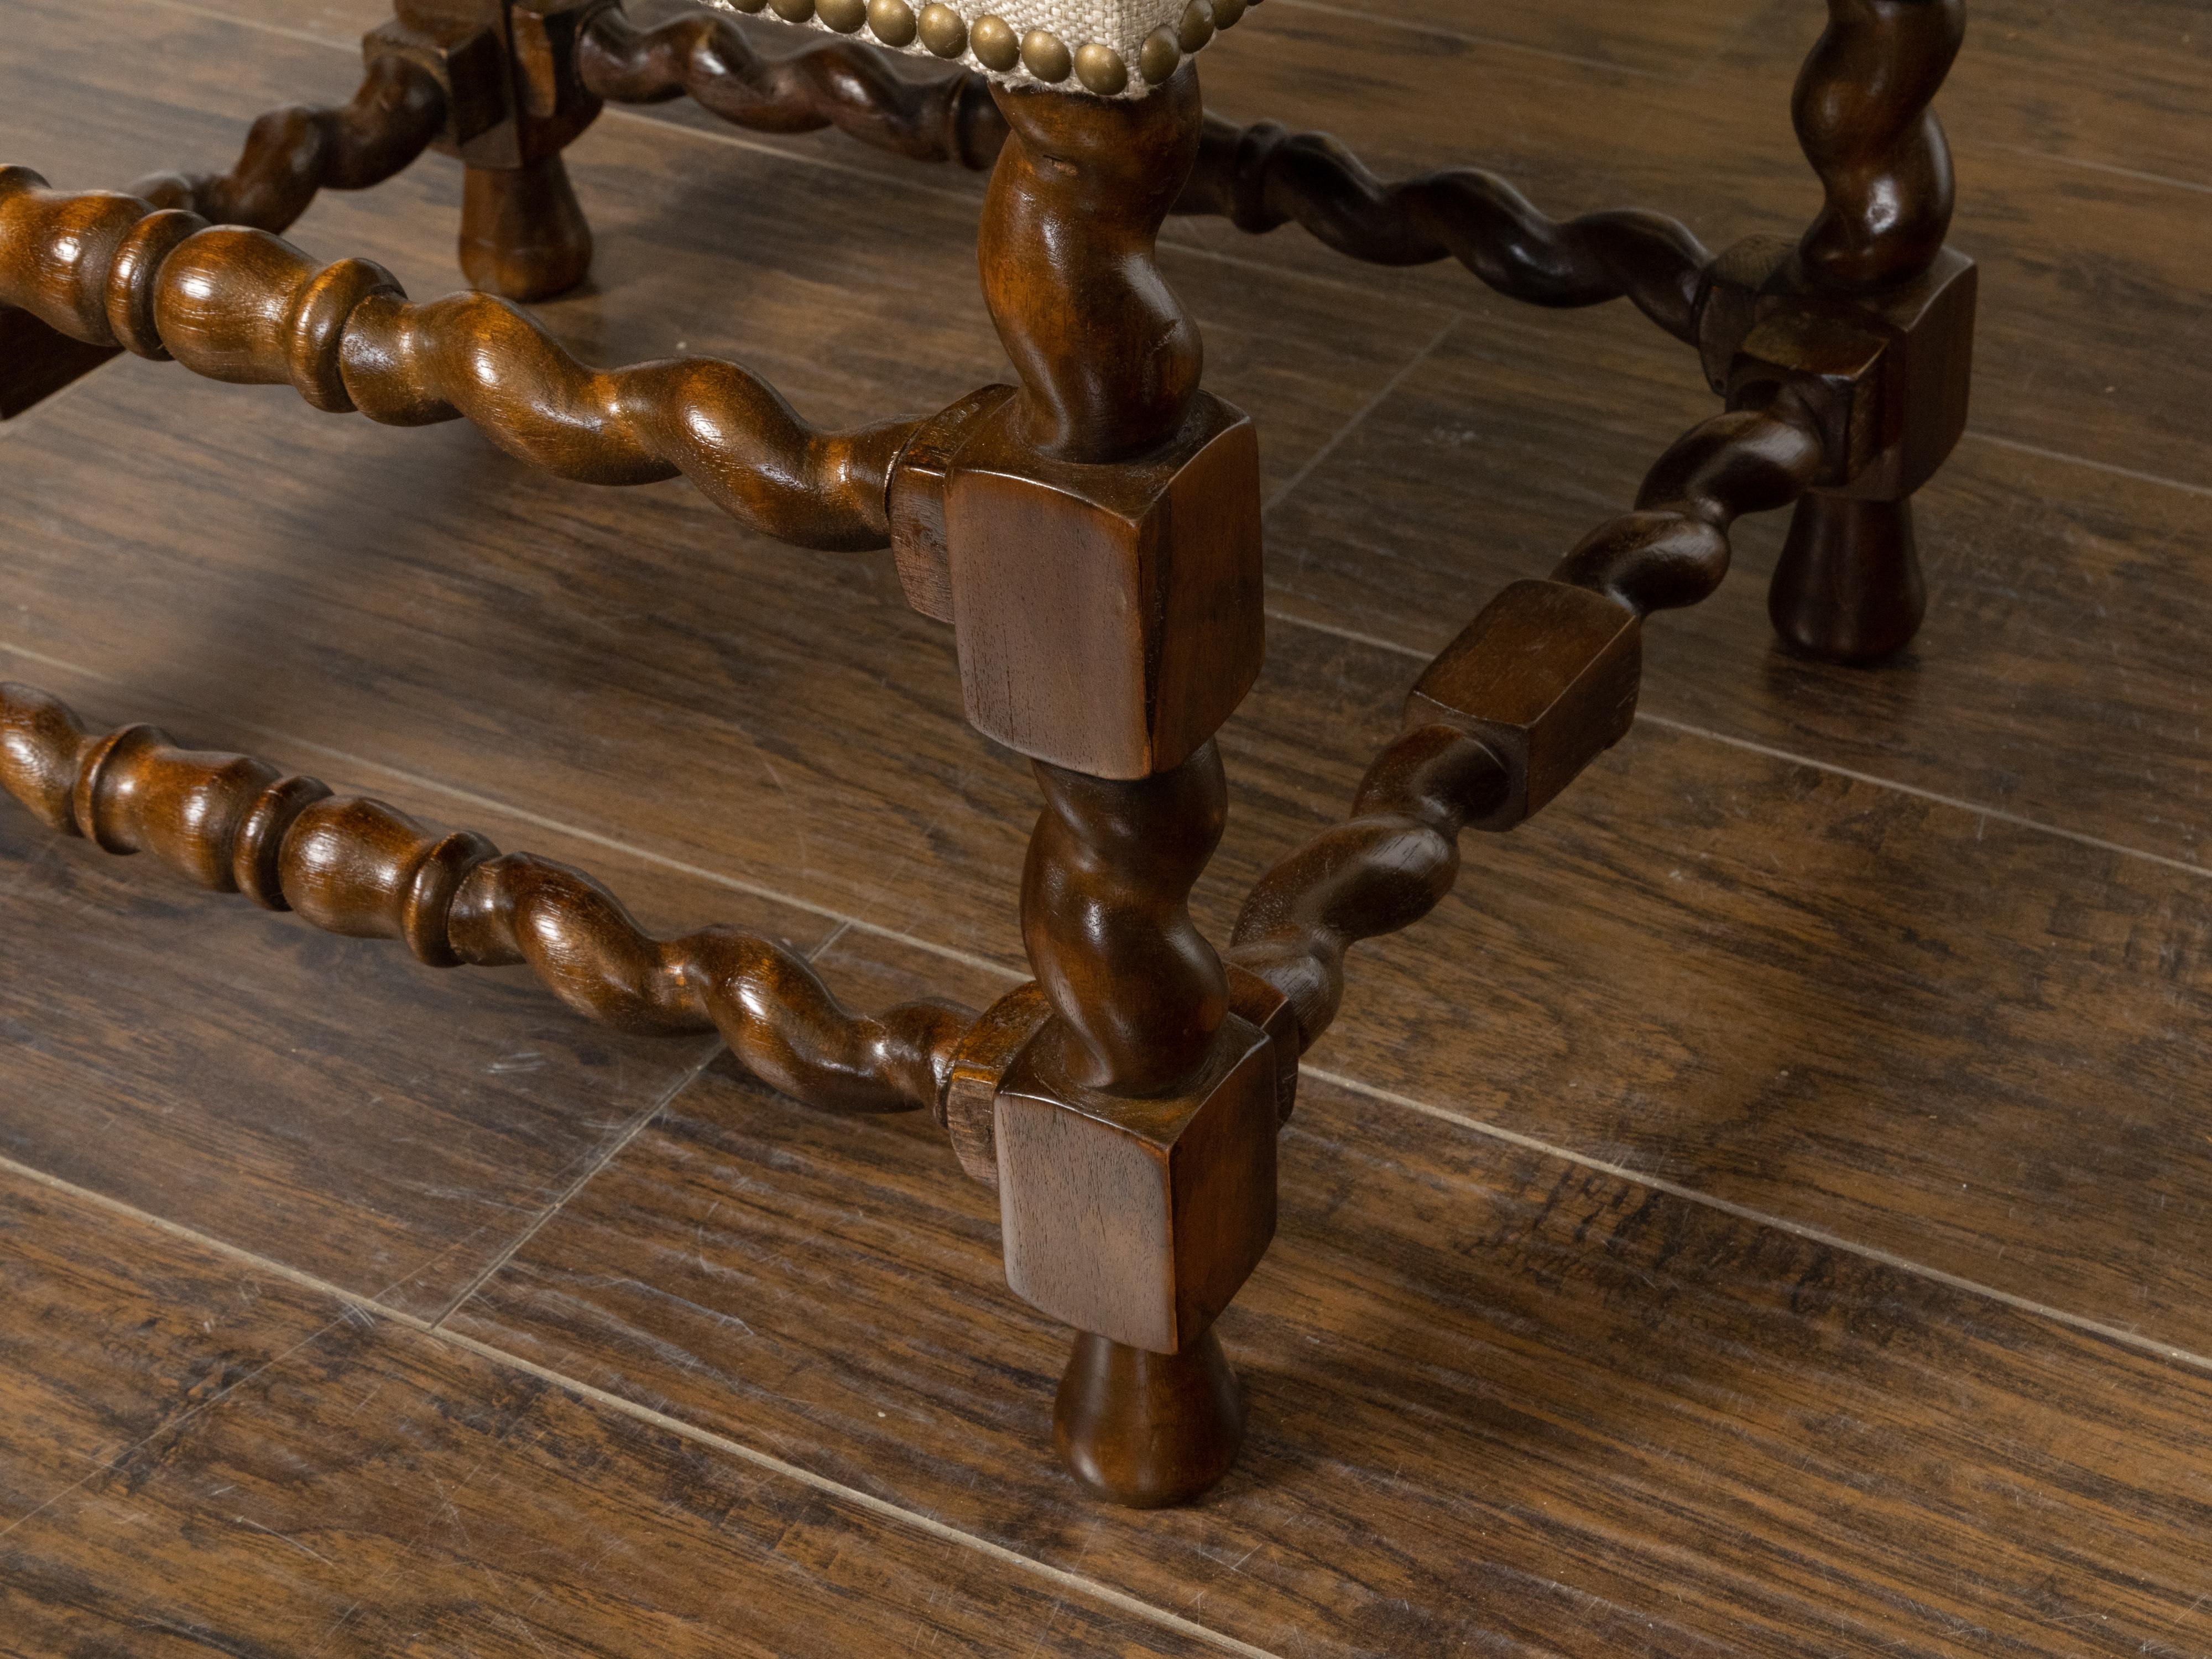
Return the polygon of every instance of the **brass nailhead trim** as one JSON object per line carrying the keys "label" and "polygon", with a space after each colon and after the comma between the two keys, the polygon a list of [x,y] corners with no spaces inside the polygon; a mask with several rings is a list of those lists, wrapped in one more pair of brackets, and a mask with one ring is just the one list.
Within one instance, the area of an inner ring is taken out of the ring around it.
{"label": "brass nailhead trim", "polygon": [[1093,41],[1080,47],[1074,55],[1074,68],[1077,78],[1086,90],[1101,96],[1115,96],[1125,89],[1129,80],[1127,68],[1119,53],[1102,43]]}
{"label": "brass nailhead trim", "polygon": [[1019,61],[1020,45],[1010,25],[994,15],[987,14],[975,20],[969,27],[969,48],[986,68],[1000,72],[1011,71]]}
{"label": "brass nailhead trim", "polygon": [[[1064,40],[1048,30],[1035,29],[1018,38],[1006,21],[991,13],[978,16],[971,25],[945,0],[931,0],[917,15],[908,0],[716,0],[750,15],[767,9],[786,22],[801,24],[816,20],[840,33],[854,33],[865,26],[884,46],[903,49],[917,41],[937,57],[952,60],[969,52],[988,70],[1004,75],[1020,66],[1039,81],[1058,86],[1073,75],[1085,89],[1098,96],[1115,97],[1127,90],[1130,67],[1118,52],[1103,42],[1088,42],[1071,54]],[[1145,38],[1136,67],[1146,85],[1158,86],[1172,77],[1185,56],[1200,51],[1220,30],[1234,26],[1258,0],[1191,0],[1175,23],[1157,27]]]}
{"label": "brass nailhead trim", "polygon": [[1153,30],[1146,39],[1139,55],[1139,71],[1148,84],[1157,85],[1163,83],[1171,77],[1182,62],[1182,53],[1174,30],[1163,26]]}
{"label": "brass nailhead trim", "polygon": [[957,12],[940,0],[934,0],[920,13],[919,31],[923,44],[933,54],[944,58],[957,58],[968,50],[969,27]]}
{"label": "brass nailhead trim", "polygon": [[1033,29],[1024,37],[1021,47],[1021,61],[1029,72],[1041,81],[1055,85],[1066,79],[1072,69],[1072,59],[1068,49],[1057,35],[1042,29]]}
{"label": "brass nailhead trim", "polygon": [[915,13],[905,0],[866,0],[866,11],[868,27],[878,40],[893,47],[905,47],[915,39],[917,27]]}

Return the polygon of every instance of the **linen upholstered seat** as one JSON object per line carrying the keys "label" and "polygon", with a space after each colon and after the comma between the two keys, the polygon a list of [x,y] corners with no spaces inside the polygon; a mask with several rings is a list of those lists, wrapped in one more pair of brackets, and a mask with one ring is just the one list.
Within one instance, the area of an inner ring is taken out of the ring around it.
{"label": "linen upholstered seat", "polygon": [[787,22],[862,38],[900,52],[963,62],[1003,83],[1079,88],[1096,95],[1139,97],[1166,81],[1183,61],[1243,16],[1249,0],[711,0],[722,9],[773,16]]}

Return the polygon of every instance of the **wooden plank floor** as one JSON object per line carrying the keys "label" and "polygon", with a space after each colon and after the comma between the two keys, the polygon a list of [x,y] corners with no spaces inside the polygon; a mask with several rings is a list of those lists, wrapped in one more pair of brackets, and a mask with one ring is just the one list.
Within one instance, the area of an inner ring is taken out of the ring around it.
{"label": "wooden plank floor", "polygon": [[[1771,646],[1762,599],[1781,525],[1747,525],[1722,595],[1654,626],[1637,730],[1535,823],[1468,848],[1461,890],[1418,933],[1363,950],[1285,1145],[1282,1234],[1223,1328],[1255,1404],[1240,1468],[1194,1510],[1138,1517],[1079,1502],[1046,1448],[1062,1337],[1004,1290],[991,1194],[963,1182],[926,1119],[851,1123],[778,1101],[705,1043],[629,1039],[569,1020],[516,973],[440,975],[0,818],[0,1655],[329,1654],[2212,1655],[2212,30],[2199,0],[1973,0],[1969,45],[1942,106],[1959,154],[1959,242],[1987,272],[1972,429],[1921,506],[1931,613],[1912,651],[1870,672],[1796,662]],[[742,534],[681,484],[599,491],[532,477],[459,426],[397,432],[125,359],[0,430],[0,668],[111,719],[254,751],[603,874],[656,927],[726,919],[787,936],[860,1002],[935,989],[981,1003],[1018,977],[1012,893],[1034,802],[1024,771],[966,730],[945,635],[904,610],[886,557],[798,554]],[[1163,264],[1206,329],[1210,383],[1258,418],[1269,498],[1270,664],[1225,737],[1233,822],[1198,908],[1217,935],[1259,868],[1342,808],[1416,666],[1504,580],[1543,571],[1710,403],[1683,353],[1630,313],[1515,310],[1456,270],[1363,270],[1285,230],[1256,242],[1212,221],[1172,225]],[[1713,243],[1802,224],[1816,200],[1785,116],[1818,0],[1267,0],[1203,65],[1215,107],[1337,130],[1382,166],[1500,165],[1548,206],[1663,205]],[[669,105],[606,115],[570,154],[600,250],[592,286],[541,314],[598,362],[703,350],[749,362],[823,421],[933,407],[1005,368],[972,279],[976,176],[914,169],[829,135],[740,136]],[[0,152],[72,187],[228,161],[252,113],[349,91],[380,0],[7,0],[0,35]],[[419,296],[451,288],[458,171],[434,157],[374,193],[324,197],[291,234],[313,252],[376,257]]]}

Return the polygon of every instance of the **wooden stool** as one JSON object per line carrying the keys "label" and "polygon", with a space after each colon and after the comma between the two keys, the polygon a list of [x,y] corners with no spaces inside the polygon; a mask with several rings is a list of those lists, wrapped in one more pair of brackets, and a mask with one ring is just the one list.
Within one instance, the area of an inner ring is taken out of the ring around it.
{"label": "wooden stool", "polygon": [[[1802,240],[1753,239],[1713,258],[1680,223],[1638,210],[1552,221],[1496,177],[1462,169],[1383,185],[1332,138],[1206,116],[1193,57],[1243,15],[1246,0],[1042,0],[1010,16],[905,0],[765,0],[776,17],[823,33],[780,55],[707,10],[641,30],[614,0],[399,0],[351,104],[264,115],[228,174],[149,177],[124,192],[58,193],[25,167],[0,168],[0,415],[12,415],[123,349],[228,381],[291,384],[315,407],[403,425],[468,417],[510,453],[574,480],[630,484],[683,474],[749,527],[810,549],[891,549],[909,604],[951,627],[969,721],[1032,765],[1042,799],[1019,895],[1032,981],[980,1014],[933,1000],[855,1017],[782,946],[726,927],[656,941],[588,877],[465,833],[435,836],[389,809],[240,757],[187,752],[145,726],[95,736],[43,693],[0,686],[0,782],[47,823],[344,933],[401,939],[428,964],[527,963],[579,1012],[654,1030],[718,1030],[757,1076],[834,1111],[933,1110],[967,1174],[998,1188],[1009,1285],[1078,1333],[1054,1418],[1063,1461],[1093,1491],[1137,1506],[1194,1498],[1231,1466],[1245,1412],[1213,1324],[1265,1254],[1275,1226],[1277,1132],[1293,1109],[1299,1058],[1335,1015],[1351,944],[1413,924],[1451,889],[1463,828],[1506,831],[1541,808],[1631,726],[1647,614],[1701,601],[1725,575],[1736,515],[1796,506],[1769,610],[1793,648],[1844,662],[1881,659],[1911,640],[1924,607],[1910,504],[1961,434],[1971,372],[1975,266],[1943,246],[1954,198],[1947,145],[1929,106],[1960,43],[1964,0],[1829,0],[1830,26],[1797,82],[1795,125],[1827,202]],[[1202,389],[1200,333],[1154,264],[1154,238],[1169,213],[1217,214],[1255,234],[1294,221],[1348,256],[1394,265],[1455,258],[1502,294],[1556,307],[1625,298],[1692,349],[1725,409],[1665,451],[1629,513],[1596,529],[1546,578],[1510,585],[1427,669],[1344,823],[1286,857],[1254,888],[1224,952],[1193,926],[1187,899],[1223,832],[1227,793],[1215,737],[1255,680],[1264,647],[1257,441],[1249,418]],[[597,372],[574,362],[515,306],[580,282],[592,246],[560,155],[603,105],[688,96],[737,125],[782,131],[829,125],[911,158],[992,168],[978,240],[985,298],[1019,382],[970,391],[936,415],[823,432],[737,364],[696,357]],[[477,291],[418,305],[366,259],[319,264],[276,236],[322,188],[366,188],[434,146],[465,166],[459,262]],[[926,82],[892,73],[887,50],[970,64]]]}

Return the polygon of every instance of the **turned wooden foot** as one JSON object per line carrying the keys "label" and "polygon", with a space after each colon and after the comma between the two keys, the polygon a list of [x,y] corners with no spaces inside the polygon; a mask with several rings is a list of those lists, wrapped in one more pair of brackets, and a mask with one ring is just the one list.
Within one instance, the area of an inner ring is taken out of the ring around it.
{"label": "turned wooden foot", "polygon": [[526,303],[552,298],[579,285],[588,273],[593,250],[592,235],[559,155],[552,155],[515,168],[467,167],[465,176],[459,262],[471,287]]}
{"label": "turned wooden foot", "polygon": [[1926,591],[1917,553],[1910,498],[1882,501],[1813,493],[1798,502],[1770,591],[1768,613],[1783,640],[1806,654],[1840,663],[1866,662],[1892,655],[1913,639],[1925,614]]}
{"label": "turned wooden foot", "polygon": [[1240,1448],[1246,1420],[1241,1389],[1218,1338],[1210,1328],[1178,1354],[1163,1354],[1127,1346],[1094,1334],[1079,1333],[1056,1398],[1054,1441],[1064,1465],[1088,1490],[1110,1501],[1133,1508],[1157,1508],[1189,1501],[1207,1490],[1230,1469]]}

